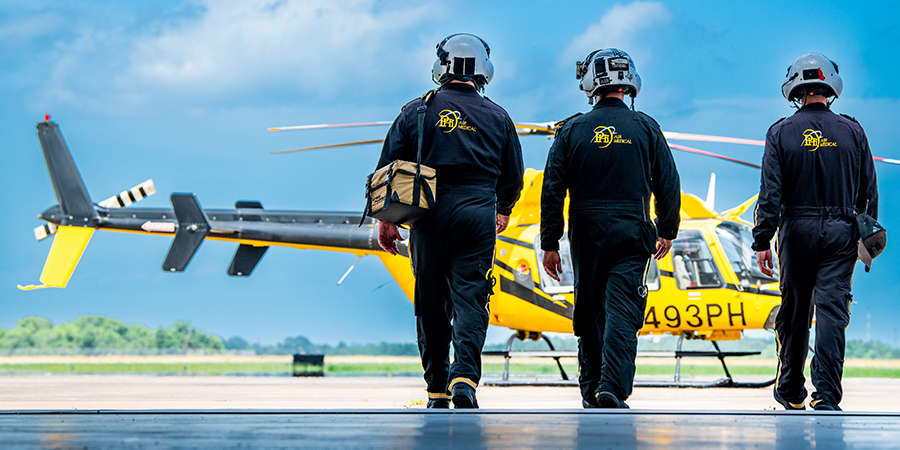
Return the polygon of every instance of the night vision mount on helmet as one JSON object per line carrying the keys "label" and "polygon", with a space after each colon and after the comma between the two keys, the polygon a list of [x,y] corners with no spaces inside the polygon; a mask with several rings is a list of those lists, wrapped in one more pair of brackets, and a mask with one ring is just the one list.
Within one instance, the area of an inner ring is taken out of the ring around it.
{"label": "night vision mount on helmet", "polygon": [[788,68],[785,80],[782,86],[782,92],[785,98],[792,102],[796,102],[806,95],[823,95],[827,97],[834,97],[828,103],[841,96],[843,84],[839,74],[838,65],[825,56],[819,53],[807,53],[797,58],[792,65]]}
{"label": "night vision mount on helmet", "polygon": [[475,82],[479,89],[490,82],[493,76],[494,69],[490,58],[490,49],[486,42],[477,36],[466,33],[459,33],[448,36],[436,46],[437,59],[433,66],[433,80],[438,84],[442,84],[451,79],[456,79]]}
{"label": "night vision mount on helmet", "polygon": [[579,86],[585,93],[589,100],[589,104],[593,104],[593,98],[598,95],[617,90],[626,93],[633,98],[637,96],[641,89],[641,79],[636,70],[632,58],[624,51],[613,48],[597,50],[589,54],[585,60],[576,62],[576,79],[581,80]]}

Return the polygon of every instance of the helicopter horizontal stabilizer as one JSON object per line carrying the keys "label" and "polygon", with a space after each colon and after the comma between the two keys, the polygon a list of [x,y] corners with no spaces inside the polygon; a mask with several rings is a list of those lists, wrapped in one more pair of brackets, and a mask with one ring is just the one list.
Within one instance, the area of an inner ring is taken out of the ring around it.
{"label": "helicopter horizontal stabilizer", "polygon": [[57,232],[40,278],[42,285],[18,286],[20,290],[30,290],[51,287],[64,288],[76,267],[93,233],[94,228],[84,227],[60,226]]}
{"label": "helicopter horizontal stabilizer", "polygon": [[194,194],[185,194],[173,193],[170,198],[178,225],[174,239],[163,264],[163,271],[180,272],[184,270],[210,231],[209,222]]}

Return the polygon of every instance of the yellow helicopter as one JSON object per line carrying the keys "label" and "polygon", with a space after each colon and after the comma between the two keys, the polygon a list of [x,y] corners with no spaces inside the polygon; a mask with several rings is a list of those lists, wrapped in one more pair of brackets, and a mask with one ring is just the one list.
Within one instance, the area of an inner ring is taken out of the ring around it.
{"label": "yellow helicopter", "polygon": [[[203,209],[193,194],[171,194],[172,209],[129,207],[135,202],[155,192],[152,179],[95,205],[91,200],[57,124],[47,118],[36,127],[58,203],[39,216],[48,223],[34,229],[37,240],[56,235],[40,279],[42,285],[18,286],[22,290],[66,286],[95,229],[175,237],[163,264],[163,271],[182,272],[205,239],[239,243],[227,272],[231,276],[249,276],[270,246],[343,252],[359,256],[373,255],[378,257],[412,302],[414,281],[406,246],[400,245],[401,256],[392,256],[378,247],[376,221],[367,218],[360,227],[357,212],[266,211],[258,201],[238,201],[233,210]],[[668,334],[714,341],[739,339],[743,330],[771,328],[780,303],[776,280],[759,273],[750,247],[750,224],[738,217],[753,205],[755,197],[720,215],[694,195],[682,194],[682,227],[669,255],[651,266],[647,282],[650,291],[642,334]],[[490,300],[491,324],[515,330],[504,355],[509,358],[513,338],[540,340],[543,332],[572,333],[573,291],[568,242],[561,242],[564,273],[559,283],[539,271],[541,256],[539,237],[541,171],[527,170],[521,198],[513,210],[509,227],[497,237],[494,272],[497,286]],[[518,124],[521,135],[552,135],[557,124]],[[669,135],[670,139],[714,140],[733,139],[694,135]],[[289,129],[359,126],[361,124],[291,127]],[[713,156],[755,167],[756,165],[709,153]],[[732,356],[717,350],[702,356]],[[677,352],[669,356],[682,357],[692,352]],[[737,140],[741,142],[759,145],[759,141]],[[708,152],[682,147],[700,154]]]}

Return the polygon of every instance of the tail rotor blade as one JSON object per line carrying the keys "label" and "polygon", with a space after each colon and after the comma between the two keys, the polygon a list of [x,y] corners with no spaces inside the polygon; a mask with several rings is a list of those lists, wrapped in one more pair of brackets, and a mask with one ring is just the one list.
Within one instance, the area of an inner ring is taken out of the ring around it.
{"label": "tail rotor blade", "polygon": [[58,227],[55,223],[48,223],[47,224],[37,227],[34,230],[35,237],[38,242],[49,237],[57,231]]}
{"label": "tail rotor blade", "polygon": [[107,208],[115,208],[126,207],[149,196],[154,194],[156,191],[152,179],[150,179],[126,191],[124,191],[117,195],[109,198],[99,203],[99,206]]}

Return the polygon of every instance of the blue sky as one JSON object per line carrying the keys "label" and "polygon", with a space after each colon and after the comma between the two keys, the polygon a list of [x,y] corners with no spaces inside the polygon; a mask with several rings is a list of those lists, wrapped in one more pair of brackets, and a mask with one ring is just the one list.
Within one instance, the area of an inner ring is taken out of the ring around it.
{"label": "blue sky", "polygon": [[[664,130],[763,139],[770,123],[793,112],[779,92],[786,68],[800,53],[820,52],[839,62],[845,88],[834,109],[857,117],[867,131],[875,155],[900,159],[895,130],[900,111],[898,6],[892,2],[867,2],[865,8],[847,8],[847,2],[608,2],[254,1],[6,1],[0,7],[0,199],[5,215],[0,224],[0,327],[11,328],[23,317],[36,314],[57,322],[95,313],[156,328],[183,319],[211,333],[270,344],[299,333],[321,343],[414,341],[413,308],[376,258],[365,257],[340,287],[335,284],[356,257],[324,252],[272,248],[250,279],[232,279],[225,274],[235,245],[206,241],[184,274],[167,274],[160,270],[170,239],[96,232],[67,289],[19,292],[15,285],[37,283],[51,241],[35,242],[31,230],[42,223],[35,216],[56,203],[33,127],[48,113],[59,123],[94,201],[99,201],[152,177],[159,192],[138,206],[167,207],[170,192],[194,192],[206,208],[231,208],[237,199],[260,200],[267,209],[359,211],[363,206],[361,182],[377,161],[378,145],[273,156],[269,151],[383,136],[384,128],[272,133],[266,127],[317,123],[392,120],[405,102],[433,87],[430,76],[436,42],[455,32],[473,32],[490,43],[496,76],[485,92],[519,121],[554,121],[589,108],[574,78],[574,61],[600,47],[618,47],[631,53],[644,84],[635,106],[655,117]],[[890,245],[868,274],[857,268],[849,338],[866,337],[866,310],[870,310],[872,337],[896,345],[900,316],[896,295],[900,253]],[[747,199],[759,190],[757,170],[676,151],[684,191],[704,196],[711,171],[718,175],[717,206],[722,211]],[[878,164],[882,222],[891,232],[900,224],[899,167]],[[538,137],[522,139],[526,167],[542,168],[551,141]],[[758,163],[762,151],[756,147],[694,143],[695,147]],[[506,330],[492,330],[490,340],[503,340]]]}

